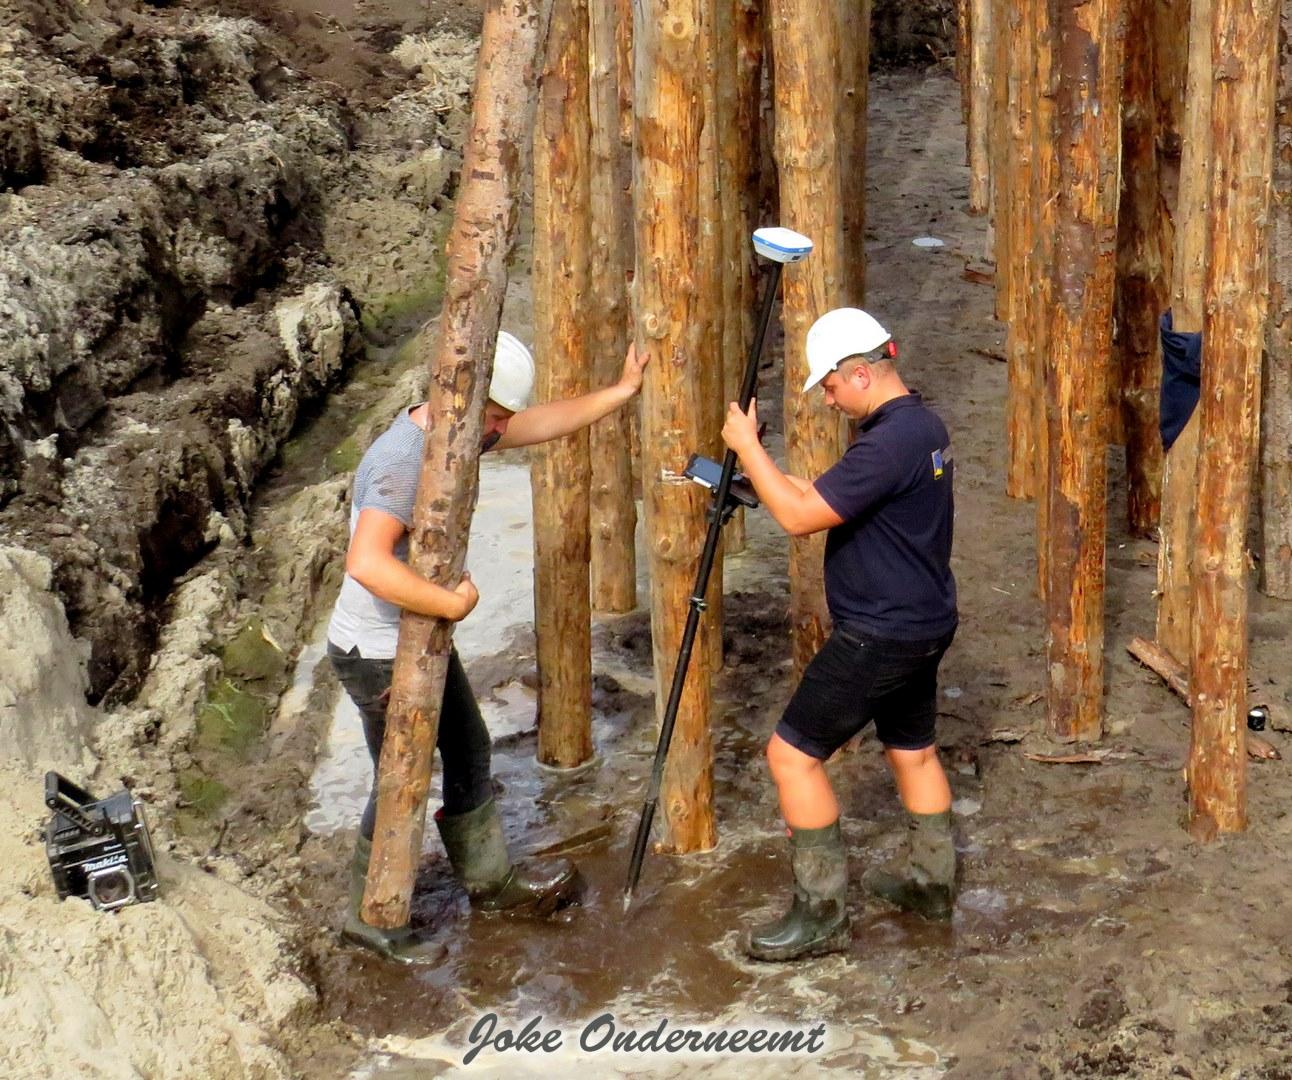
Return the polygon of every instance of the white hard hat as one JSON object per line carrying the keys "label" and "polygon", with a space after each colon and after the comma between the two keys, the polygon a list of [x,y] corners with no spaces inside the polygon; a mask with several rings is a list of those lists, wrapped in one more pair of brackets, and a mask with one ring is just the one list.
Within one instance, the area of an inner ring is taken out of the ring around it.
{"label": "white hard hat", "polygon": [[522,342],[508,332],[500,330],[497,339],[492,378],[490,383],[488,397],[495,403],[512,412],[519,412],[529,405],[535,379],[535,365],[532,353]]}
{"label": "white hard hat", "polygon": [[891,335],[867,312],[854,308],[839,308],[826,313],[816,320],[807,333],[806,346],[809,374],[803,388],[804,393],[814,387],[847,358],[872,352],[891,340]]}

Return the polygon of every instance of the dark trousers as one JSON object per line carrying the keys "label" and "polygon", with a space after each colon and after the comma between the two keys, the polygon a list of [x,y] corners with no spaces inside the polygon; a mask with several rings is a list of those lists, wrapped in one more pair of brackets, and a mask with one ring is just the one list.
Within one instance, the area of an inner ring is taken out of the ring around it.
{"label": "dark trousers", "polygon": [[[436,742],[443,769],[444,810],[447,815],[464,814],[482,805],[492,796],[491,763],[491,740],[456,650],[451,651]],[[357,647],[346,652],[328,641],[327,654],[341,684],[360,712],[365,738],[374,768],[373,786],[360,824],[361,835],[371,841],[375,824],[377,796],[377,770],[386,724],[386,711],[394,661],[362,658]]]}

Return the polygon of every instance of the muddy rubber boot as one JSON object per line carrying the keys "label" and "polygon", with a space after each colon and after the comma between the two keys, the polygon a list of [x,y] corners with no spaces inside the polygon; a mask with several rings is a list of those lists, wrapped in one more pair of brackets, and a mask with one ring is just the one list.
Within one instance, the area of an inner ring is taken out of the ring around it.
{"label": "muddy rubber boot", "polygon": [[513,865],[508,854],[500,817],[494,799],[465,814],[449,816],[438,810],[435,820],[455,873],[466,888],[473,906],[487,912],[547,914],[581,899],[582,881],[577,869],[566,860],[554,860],[550,869],[543,871],[525,870]]}
{"label": "muddy rubber boot", "polygon": [[387,930],[369,925],[360,918],[360,911],[371,852],[371,841],[359,836],[351,863],[349,907],[347,919],[340,935],[344,941],[367,949],[391,961],[409,965],[438,963],[446,957],[447,949],[443,944],[433,941],[426,935],[407,927]]}
{"label": "muddy rubber boot", "polygon": [[787,961],[846,951],[850,944],[849,919],[846,908],[847,868],[840,824],[836,822],[824,828],[791,830],[792,867],[795,884],[792,906],[781,919],[752,929],[745,947],[749,956],[761,961]]}
{"label": "muddy rubber boot", "polygon": [[955,897],[956,857],[951,824],[951,811],[934,814],[910,814],[909,834],[904,849],[892,863],[872,869],[863,875],[863,885],[873,894],[899,907],[934,921],[948,921],[952,917]]}

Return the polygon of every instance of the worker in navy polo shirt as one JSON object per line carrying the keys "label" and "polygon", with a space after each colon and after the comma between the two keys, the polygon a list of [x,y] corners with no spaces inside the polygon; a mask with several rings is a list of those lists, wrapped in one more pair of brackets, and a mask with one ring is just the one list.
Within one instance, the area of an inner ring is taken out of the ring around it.
{"label": "worker in navy polo shirt", "polygon": [[953,529],[952,464],[948,433],[940,418],[906,387],[894,364],[896,350],[888,333],[865,311],[843,307],[821,316],[807,333],[808,393],[819,385],[827,403],[858,422],[856,438],[837,464],[812,482],[785,475],[760,445],[755,404],[744,414],[734,402],[729,408],[722,435],[777,524],[796,537],[828,529],[824,574],[833,632],[806,670],[769,743],[767,757],[790,836],[795,887],[791,909],[779,920],[752,930],[746,948],[756,960],[787,960],[839,951],[848,947],[847,872],[837,801],[824,766],[833,753],[873,720],[910,821],[908,841],[896,864],[866,873],[862,882],[880,897],[933,919],[951,918],[956,867],[950,815],[951,792],[935,747],[937,671],[957,625],[956,588],[949,564]]}

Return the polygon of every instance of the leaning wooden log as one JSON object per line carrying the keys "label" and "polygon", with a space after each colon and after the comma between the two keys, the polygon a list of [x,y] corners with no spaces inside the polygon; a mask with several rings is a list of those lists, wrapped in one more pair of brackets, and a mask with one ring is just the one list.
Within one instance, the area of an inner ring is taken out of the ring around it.
{"label": "leaning wooden log", "polygon": [[1261,499],[1261,533],[1260,590],[1279,599],[1292,599],[1292,43],[1292,0],[1282,0],[1280,50],[1270,237],[1270,311],[1262,392],[1260,485]]}
{"label": "leaning wooden log", "polygon": [[[554,0],[545,63],[541,74],[534,137],[534,301],[536,398],[539,402],[570,399],[587,392],[589,385],[589,262],[591,242],[589,168],[590,134],[587,0]],[[590,486],[589,433],[585,430],[536,447],[531,452],[535,554],[534,597],[538,684],[538,761],[557,768],[578,767],[592,757],[591,717]]]}
{"label": "leaning wooden log", "polygon": [[[661,720],[682,639],[705,534],[706,497],[702,489],[679,474],[699,443],[703,423],[696,372],[702,338],[694,313],[700,272],[700,195],[698,184],[703,116],[701,93],[704,57],[699,0],[642,0],[635,26],[635,174],[636,270],[634,292],[637,349],[651,353],[642,391],[642,457],[643,499],[652,584],[651,607],[657,710]],[[679,853],[710,849],[715,845],[708,650],[702,642],[695,650],[679,708],[662,789],[661,804],[666,829],[661,848]]]}
{"label": "leaning wooden log", "polygon": [[[627,346],[629,315],[628,276],[632,248],[621,239],[631,230],[630,160],[621,143],[617,40],[618,0],[591,0],[589,7],[589,61],[591,129],[589,194],[591,215],[588,322],[590,361],[596,385],[608,385],[617,375]],[[618,409],[595,424],[590,431],[591,477],[591,606],[596,612],[623,613],[636,607],[635,506],[630,464],[630,409]]]}
{"label": "leaning wooden log", "polygon": [[[507,262],[514,240],[519,191],[533,114],[533,93],[540,46],[547,32],[547,0],[518,0],[513,5],[489,4],[484,17],[472,117],[455,215],[446,250],[446,291],[437,330],[418,337],[417,352],[430,369],[429,410],[435,422],[427,433],[410,542],[410,566],[421,575],[448,588],[460,581],[478,488],[478,458],[493,355],[507,279]],[[360,914],[371,926],[391,928],[407,925],[414,880],[421,849],[427,796],[452,630],[448,622],[406,613],[402,616],[383,747],[378,767],[378,805],[372,855]]]}
{"label": "leaning wooden log", "polygon": [[1187,669],[1179,663],[1163,648],[1157,643],[1141,637],[1135,637],[1127,647],[1128,652],[1141,663],[1162,678],[1169,688],[1188,705],[1192,705]]}
{"label": "leaning wooden log", "polygon": [[[841,190],[835,129],[837,111],[835,82],[831,77],[836,36],[837,0],[771,0],[773,42],[776,58],[776,153],[781,193],[781,221],[815,241],[812,258],[786,268],[783,279],[783,321],[785,333],[784,422],[788,472],[799,477],[814,479],[838,461],[843,449],[842,424],[820,393],[804,394],[800,391],[807,376],[806,335],[814,320],[838,304],[843,280]],[[824,642],[829,626],[823,579],[825,533],[791,539],[790,557],[791,621],[795,667],[800,674]]]}
{"label": "leaning wooden log", "polygon": [[1055,62],[1058,76],[1057,128],[1066,134],[1057,144],[1058,185],[1049,346],[1054,372],[1046,387],[1049,426],[1048,515],[1047,651],[1049,728],[1057,738],[1098,739],[1102,732],[1106,490],[1106,368],[1110,351],[1116,243],[1122,35],[1119,0],[1094,0],[1078,7],[1057,5]]}
{"label": "leaning wooden log", "polygon": [[[1128,652],[1137,660],[1160,677],[1185,705],[1192,708],[1193,700],[1190,693],[1187,670],[1156,643],[1136,636],[1127,647]],[[1246,752],[1249,757],[1264,760],[1281,758],[1281,753],[1267,740],[1249,731],[1246,734]]]}
{"label": "leaning wooden log", "polygon": [[1212,160],[1209,193],[1210,237],[1204,324],[1205,355],[1199,406],[1199,452],[1193,584],[1191,684],[1194,696],[1190,765],[1190,833],[1201,840],[1246,828],[1245,759],[1242,740],[1246,714],[1248,552],[1246,538],[1258,437],[1260,377],[1265,334],[1268,256],[1266,225],[1269,207],[1278,12],[1278,0],[1214,0],[1212,29],[1214,85],[1212,99]]}
{"label": "leaning wooden log", "polygon": [[[1203,330],[1203,294],[1208,248],[1208,172],[1212,155],[1212,62],[1211,45],[1213,0],[1192,0],[1190,15],[1187,96],[1177,210],[1171,300],[1174,331],[1197,334]],[[1191,585],[1198,446],[1198,416],[1196,411],[1165,456],[1159,534],[1157,641],[1181,663],[1191,662]]]}

